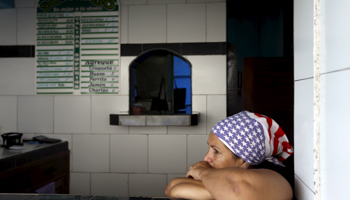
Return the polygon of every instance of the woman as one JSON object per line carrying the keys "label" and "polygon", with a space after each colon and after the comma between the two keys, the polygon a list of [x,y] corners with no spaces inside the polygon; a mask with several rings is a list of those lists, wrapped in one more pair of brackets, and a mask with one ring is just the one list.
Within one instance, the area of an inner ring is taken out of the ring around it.
{"label": "woman", "polygon": [[263,199],[271,200],[278,199],[293,199],[293,192],[291,186],[285,178],[276,172],[268,169],[254,169],[254,167],[266,160],[275,164],[283,166],[282,162],[293,153],[292,147],[283,131],[274,120],[262,115],[246,111],[242,111],[217,123],[212,129],[208,141],[209,149],[203,161],[197,163],[190,167],[185,178],[174,178],[168,185],[165,191],[166,196],[190,199],[250,199],[248,200]]}

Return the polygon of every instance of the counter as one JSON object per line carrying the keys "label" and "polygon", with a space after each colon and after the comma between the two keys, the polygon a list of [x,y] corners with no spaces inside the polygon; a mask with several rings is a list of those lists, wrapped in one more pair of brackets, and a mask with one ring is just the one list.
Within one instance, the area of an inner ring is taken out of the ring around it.
{"label": "counter", "polygon": [[36,143],[32,144],[24,143],[24,149],[16,150],[12,150],[1,147],[0,150],[0,193],[34,193],[39,189],[49,184],[53,185],[53,189],[55,193],[69,193],[69,157],[68,142],[64,141],[59,143],[49,144],[40,144]]}
{"label": "counter", "polygon": [[171,200],[175,200],[179,198],[154,197],[122,197],[104,196],[74,195],[59,195],[55,194],[51,195],[37,194],[0,194],[0,200],[41,200],[45,199],[46,200],[57,200],[61,199],[68,200]]}

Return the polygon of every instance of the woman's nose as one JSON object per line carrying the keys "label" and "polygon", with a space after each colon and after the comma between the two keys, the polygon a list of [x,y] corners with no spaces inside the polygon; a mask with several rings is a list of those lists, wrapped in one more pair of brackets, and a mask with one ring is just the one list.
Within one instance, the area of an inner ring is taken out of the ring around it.
{"label": "woman's nose", "polygon": [[212,163],[212,160],[209,154],[209,151],[208,151],[204,158],[204,161],[210,163]]}

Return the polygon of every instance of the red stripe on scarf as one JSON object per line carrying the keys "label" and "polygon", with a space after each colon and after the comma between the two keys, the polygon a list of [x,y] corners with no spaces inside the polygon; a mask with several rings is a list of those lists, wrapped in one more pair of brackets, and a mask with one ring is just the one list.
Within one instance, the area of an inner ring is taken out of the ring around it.
{"label": "red stripe on scarf", "polygon": [[272,139],[271,134],[271,130],[270,129],[272,125],[272,119],[257,113],[254,113],[256,116],[261,117],[266,119],[269,127],[268,128],[269,138],[270,136],[269,141],[270,143],[271,141],[271,137]]}
{"label": "red stripe on scarf", "polygon": [[[279,127],[278,128],[278,129],[275,134],[274,141],[274,149],[272,155],[276,155],[277,153],[279,141],[279,138],[285,135],[284,131]],[[282,143],[283,149],[284,150],[288,150],[284,147],[286,147],[285,144]]]}
{"label": "red stripe on scarf", "polygon": [[290,155],[294,153],[292,152],[288,152],[288,149],[291,149],[291,146],[289,142],[284,141],[283,143],[282,141],[283,151],[285,152],[289,154]]}
{"label": "red stripe on scarf", "polygon": [[281,156],[278,156],[278,160],[281,162],[282,162],[286,159]]}

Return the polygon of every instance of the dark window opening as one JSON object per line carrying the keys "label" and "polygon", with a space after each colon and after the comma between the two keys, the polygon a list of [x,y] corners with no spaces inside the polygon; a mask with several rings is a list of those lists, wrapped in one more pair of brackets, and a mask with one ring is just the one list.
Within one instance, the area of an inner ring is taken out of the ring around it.
{"label": "dark window opening", "polygon": [[145,52],[134,60],[129,67],[130,85],[129,90],[129,106],[130,114],[167,115],[192,114],[192,98],[191,75],[191,65],[189,61],[180,55],[164,49],[157,49]]}

